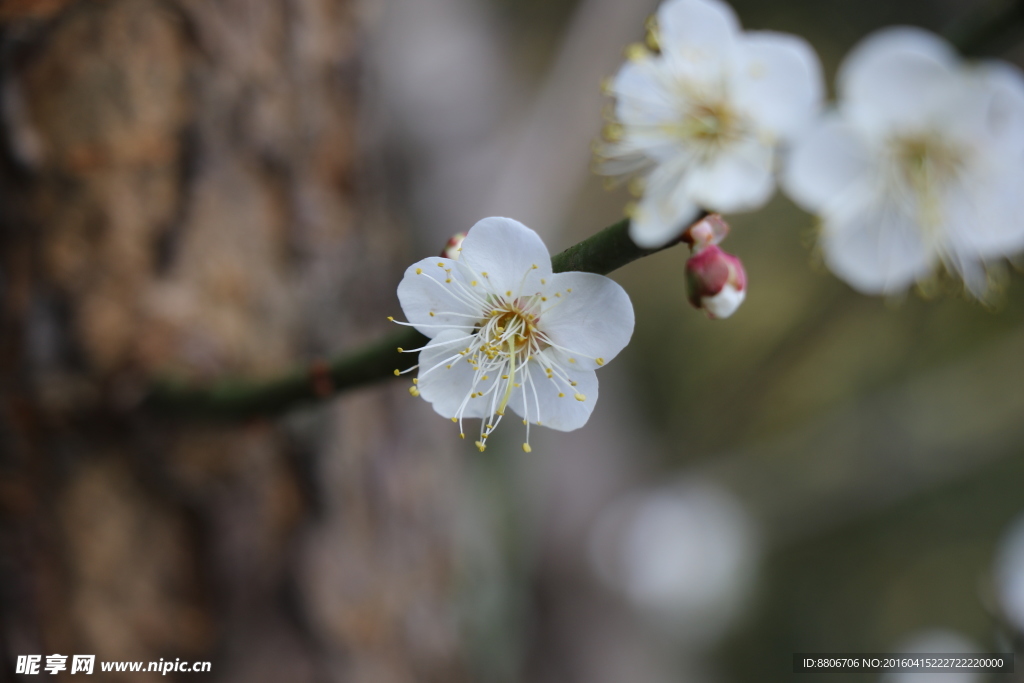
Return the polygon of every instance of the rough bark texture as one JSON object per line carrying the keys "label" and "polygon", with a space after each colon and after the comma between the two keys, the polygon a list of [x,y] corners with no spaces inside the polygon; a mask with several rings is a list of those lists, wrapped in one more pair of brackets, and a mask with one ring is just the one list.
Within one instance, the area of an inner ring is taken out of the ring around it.
{"label": "rough bark texture", "polygon": [[[357,18],[351,0],[25,0],[0,6],[3,132],[0,302],[0,639],[2,680],[19,654],[96,654],[98,660],[210,660],[217,681],[458,681],[463,677],[453,613],[448,461],[412,449],[410,428],[395,429],[391,390],[375,390],[286,421],[202,428],[138,417],[133,410],[149,377],[170,373],[201,381],[233,373],[262,376],[379,334],[396,270],[396,228],[367,217],[356,203]],[[155,674],[109,674],[118,680],[158,680]]]}

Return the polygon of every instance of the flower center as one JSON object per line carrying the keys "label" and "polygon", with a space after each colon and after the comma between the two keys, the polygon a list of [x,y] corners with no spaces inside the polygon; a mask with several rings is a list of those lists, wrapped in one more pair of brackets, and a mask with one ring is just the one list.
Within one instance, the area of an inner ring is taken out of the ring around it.
{"label": "flower center", "polygon": [[[605,359],[575,352],[556,343],[539,327],[543,316],[572,294],[573,288],[545,293],[516,297],[510,289],[500,293],[483,284],[488,278],[487,272],[470,273],[468,283],[452,276],[452,269],[439,262],[448,278],[428,280],[443,289],[454,299],[474,307],[478,312],[472,315],[460,312],[430,311],[430,317],[472,317],[474,326],[469,330],[457,323],[420,324],[402,323],[398,324],[439,329],[458,329],[462,335],[436,345],[430,344],[420,349],[399,349],[400,352],[420,352],[431,347],[445,349],[439,358],[434,358],[431,366],[421,369],[409,392],[414,396],[420,395],[418,381],[434,373],[445,374],[466,363],[471,369],[468,391],[450,419],[460,424],[460,436],[465,437],[461,422],[467,413],[486,414],[476,446],[483,452],[487,440],[502,419],[509,403],[515,395],[516,412],[521,412],[526,432],[525,451],[530,452],[529,439],[530,423],[542,424],[541,391],[552,391],[551,387],[539,387],[539,383],[552,384],[558,399],[571,397],[578,401],[586,401],[586,396],[579,391],[571,369],[580,357],[602,366]],[[419,368],[419,364],[403,371],[395,370],[396,376]],[[417,269],[417,276],[427,277],[422,269]]]}
{"label": "flower center", "polygon": [[679,121],[668,125],[668,132],[692,148],[705,161],[713,157],[725,147],[741,139],[748,127],[742,115],[723,99],[694,98],[690,96],[688,105],[684,110]]}
{"label": "flower center", "polygon": [[509,304],[503,303],[490,311],[489,317],[480,321],[479,328],[486,339],[489,346],[495,349],[500,349],[499,353],[513,353],[518,355],[530,348],[536,332],[536,324],[539,320],[539,316],[522,310],[517,302]]}
{"label": "flower center", "polygon": [[902,136],[894,139],[890,147],[896,174],[902,185],[909,188],[914,196],[922,225],[929,229],[937,227],[942,221],[941,199],[946,189],[957,180],[965,159],[963,151],[957,146],[933,133]]}
{"label": "flower center", "polygon": [[963,162],[963,155],[957,147],[934,135],[919,135],[898,138],[893,142],[895,160],[903,177],[915,191],[925,191],[937,184],[945,184],[956,177]]}

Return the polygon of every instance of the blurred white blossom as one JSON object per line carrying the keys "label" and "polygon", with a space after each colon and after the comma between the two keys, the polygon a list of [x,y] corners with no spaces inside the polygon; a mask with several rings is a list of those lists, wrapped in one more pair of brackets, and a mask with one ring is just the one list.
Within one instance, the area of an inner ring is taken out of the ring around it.
{"label": "blurred white blossom", "polygon": [[[975,654],[980,652],[978,646],[960,633],[945,629],[930,629],[914,633],[896,648],[898,654]],[[987,677],[984,673],[974,672],[958,672],[943,671],[939,672],[893,672],[885,674],[880,679],[881,683],[979,683]]]}
{"label": "blurred white blossom", "polygon": [[736,618],[750,595],[759,554],[753,526],[746,512],[733,496],[710,482],[692,480],[643,495],[631,496],[612,506],[599,519],[591,539],[591,557],[597,574],[638,608],[684,639],[701,645],[713,643]]}
{"label": "blurred white blossom", "polygon": [[614,120],[605,130],[606,142],[597,145],[597,171],[605,175],[643,174],[642,198],[632,211],[631,236],[639,246],[656,247],[672,241],[702,208],[722,212],[746,211],[761,207],[775,191],[774,166],[776,144],[795,135],[819,109],[822,87],[819,62],[811,47],[799,37],[773,32],[743,32],[730,6],[717,0],[668,0],[658,9],[656,36],[659,52],[654,54],[636,47],[609,86],[609,93],[616,98]]}
{"label": "blurred white blossom", "polygon": [[550,255],[537,233],[515,220],[495,217],[479,221],[462,241],[458,261],[443,257],[426,258],[409,267],[397,290],[400,303],[410,324],[431,339],[419,352],[419,374],[409,392],[430,402],[436,412],[459,423],[461,436],[463,418],[484,418],[476,445],[481,451],[508,408],[520,416],[527,430],[523,449],[529,453],[529,423],[569,432],[586,424],[599,394],[595,369],[613,359],[629,341],[634,327],[634,313],[628,296],[618,283],[601,275],[579,272],[553,273]]}
{"label": "blurred white blossom", "polygon": [[894,293],[931,274],[940,263],[963,279],[969,291],[981,298],[987,289],[985,262],[1024,248],[1024,117],[1024,80],[1016,68],[998,61],[965,66],[945,41],[921,29],[891,27],[866,38],[846,59],[838,75],[839,102],[836,110],[826,114],[794,144],[783,185],[796,202],[822,218],[821,244],[828,267],[858,290],[867,293]]}
{"label": "blurred white blossom", "polygon": [[1024,516],[1017,519],[1004,536],[997,555],[994,568],[995,588],[1002,612],[1009,623],[1020,633],[1024,634]]}

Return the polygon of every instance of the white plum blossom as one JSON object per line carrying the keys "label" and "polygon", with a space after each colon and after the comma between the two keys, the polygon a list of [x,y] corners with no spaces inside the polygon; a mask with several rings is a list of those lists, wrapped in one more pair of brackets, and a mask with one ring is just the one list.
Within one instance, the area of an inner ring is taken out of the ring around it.
{"label": "white plum blossom", "polygon": [[[910,655],[918,654],[951,655],[961,654],[968,657],[982,652],[975,643],[959,632],[942,628],[923,630],[913,634],[895,649],[899,654]],[[918,672],[889,672],[880,677],[880,683],[980,683],[988,678],[982,671],[946,671],[941,670]]]}
{"label": "white plum blossom", "polygon": [[481,451],[508,408],[521,417],[527,431],[523,450],[529,452],[530,423],[567,432],[586,424],[599,394],[595,369],[613,359],[628,343],[634,327],[634,313],[628,296],[618,283],[601,275],[579,272],[553,273],[550,255],[538,234],[513,219],[492,217],[476,223],[462,242],[458,260],[439,257],[423,259],[408,268],[398,288],[399,301],[410,324],[431,339],[419,352],[418,375],[410,392],[430,402],[437,413],[459,423],[461,437],[463,418],[484,418],[476,445]]}
{"label": "white plum blossom", "polygon": [[1003,615],[1018,633],[1024,633],[1024,516],[1017,518],[1002,539],[994,567],[994,577],[995,589]]}
{"label": "white plum blossom", "polygon": [[846,59],[837,75],[839,102],[835,110],[822,116],[795,144],[784,177],[784,189],[806,209],[822,218],[820,242],[829,269],[861,292],[872,294],[895,293],[931,275],[940,264],[961,277],[972,294],[981,298],[987,290],[985,263],[1024,248],[1024,80],[1018,70],[1006,63],[991,61],[965,66],[945,41],[922,29],[899,27],[880,31],[864,40]]}
{"label": "white plum blossom", "polygon": [[598,576],[656,622],[688,642],[709,644],[721,636],[741,612],[752,591],[760,556],[758,535],[749,514],[735,496],[710,480],[688,478],[671,485],[624,497],[601,514],[590,537],[590,558]]}
{"label": "white plum blossom", "polygon": [[819,63],[812,47],[796,36],[766,31],[743,32],[730,6],[717,0],[667,0],[656,14],[656,39],[660,50],[655,55],[637,47],[606,89],[616,98],[613,122],[605,128],[605,142],[596,145],[597,172],[606,175],[641,174],[642,198],[631,211],[630,235],[638,246],[655,247],[670,243],[702,209],[723,212],[749,211],[763,206],[775,191],[774,170],[777,144],[793,137],[819,110],[823,87]]}

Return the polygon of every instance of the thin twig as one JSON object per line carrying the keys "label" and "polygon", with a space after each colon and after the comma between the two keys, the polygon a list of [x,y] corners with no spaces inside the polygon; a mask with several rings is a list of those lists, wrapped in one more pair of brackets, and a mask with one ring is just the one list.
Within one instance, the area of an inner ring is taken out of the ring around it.
{"label": "thin twig", "polygon": [[[325,400],[340,392],[393,376],[395,369],[403,370],[415,365],[415,355],[398,353],[397,348],[415,349],[422,346],[429,340],[413,328],[407,328],[355,351],[341,355],[331,360],[315,362],[276,378],[257,380],[243,378],[229,379],[204,387],[166,380],[156,384],[142,403],[142,409],[150,414],[215,421],[236,420],[280,415],[294,408]],[[677,244],[673,242],[658,249],[640,249],[628,236],[629,221],[625,218],[551,258],[554,272],[578,271],[607,274],[631,262]]]}

